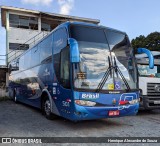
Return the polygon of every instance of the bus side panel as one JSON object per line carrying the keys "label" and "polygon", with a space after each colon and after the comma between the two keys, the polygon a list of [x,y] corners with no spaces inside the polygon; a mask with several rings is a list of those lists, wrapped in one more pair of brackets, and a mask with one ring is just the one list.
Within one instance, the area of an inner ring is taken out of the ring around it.
{"label": "bus side panel", "polygon": [[28,78],[31,81],[26,85],[28,86],[27,91],[27,99],[26,99],[28,104],[29,104],[36,107],[41,108],[41,97],[43,89],[47,89],[50,94],[52,91],[53,75],[52,64],[50,63],[43,63],[45,64],[41,64],[41,65],[36,67],[32,69],[27,71],[26,74]]}
{"label": "bus side panel", "polygon": [[17,100],[26,104],[39,108],[41,108],[41,98],[42,90],[46,88],[50,92],[51,92],[53,80],[53,75],[52,64],[50,63],[47,64],[47,63],[39,66],[34,67],[30,69],[20,72],[11,76],[12,80],[11,82],[10,80],[10,87],[12,90],[15,89],[16,93]]}

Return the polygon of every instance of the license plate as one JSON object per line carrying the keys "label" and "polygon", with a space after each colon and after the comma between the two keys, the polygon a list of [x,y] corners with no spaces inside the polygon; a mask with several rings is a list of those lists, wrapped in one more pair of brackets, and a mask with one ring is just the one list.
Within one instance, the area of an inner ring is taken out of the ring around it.
{"label": "license plate", "polygon": [[160,104],[160,100],[158,101],[154,101],[154,104]]}
{"label": "license plate", "polygon": [[109,116],[118,116],[119,114],[119,110],[115,111],[109,111]]}

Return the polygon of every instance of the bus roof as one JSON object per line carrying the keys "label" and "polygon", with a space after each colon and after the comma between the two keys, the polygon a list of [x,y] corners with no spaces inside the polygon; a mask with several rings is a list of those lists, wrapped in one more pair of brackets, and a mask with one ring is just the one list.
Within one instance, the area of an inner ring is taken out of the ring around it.
{"label": "bus roof", "polygon": [[83,22],[73,21],[75,22],[70,22],[68,23],[73,24],[77,25],[75,24],[79,25],[77,24],[82,25],[93,26],[101,28],[107,28],[107,29],[115,31],[126,34],[126,32],[122,31],[121,31],[117,29],[112,28],[101,25],[91,23]]}

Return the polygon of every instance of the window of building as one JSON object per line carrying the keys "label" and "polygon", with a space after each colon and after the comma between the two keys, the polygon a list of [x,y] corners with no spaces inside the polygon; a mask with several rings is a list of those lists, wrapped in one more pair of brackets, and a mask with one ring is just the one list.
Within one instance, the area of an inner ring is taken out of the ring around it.
{"label": "window of building", "polygon": [[10,27],[14,27],[18,28],[19,26],[19,16],[17,15],[10,14],[9,17],[9,23]]}
{"label": "window of building", "polygon": [[52,31],[56,26],[57,28],[58,24],[51,20],[46,19],[42,18],[41,23],[41,30],[44,31]]}
{"label": "window of building", "polygon": [[29,29],[38,30],[38,18],[34,17],[23,16],[19,15],[11,14],[10,13],[9,20],[10,27],[14,27],[19,28]]}
{"label": "window of building", "polygon": [[25,44],[13,43],[9,43],[9,49],[12,50],[25,50],[29,49],[29,44]]}
{"label": "window of building", "polygon": [[30,17],[29,22],[29,28],[34,30],[38,30],[38,18],[34,17]]}
{"label": "window of building", "polygon": [[44,31],[51,31],[51,28],[50,24],[44,23],[42,23],[41,26],[41,30]]}

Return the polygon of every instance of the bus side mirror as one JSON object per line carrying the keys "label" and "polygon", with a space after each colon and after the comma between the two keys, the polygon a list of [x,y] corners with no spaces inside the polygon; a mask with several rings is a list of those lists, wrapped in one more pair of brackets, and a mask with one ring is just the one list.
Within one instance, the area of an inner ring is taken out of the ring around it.
{"label": "bus side mirror", "polygon": [[74,39],[73,38],[69,38],[68,41],[69,46],[70,44],[70,61],[73,63],[79,63],[80,61],[80,55],[78,46],[78,42]]}
{"label": "bus side mirror", "polygon": [[149,59],[149,68],[152,69],[154,68],[154,59],[153,55],[150,50],[149,50],[145,48],[138,48],[137,52],[139,53],[143,53],[147,54],[147,55]]}

